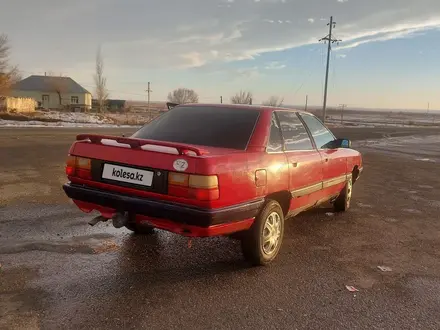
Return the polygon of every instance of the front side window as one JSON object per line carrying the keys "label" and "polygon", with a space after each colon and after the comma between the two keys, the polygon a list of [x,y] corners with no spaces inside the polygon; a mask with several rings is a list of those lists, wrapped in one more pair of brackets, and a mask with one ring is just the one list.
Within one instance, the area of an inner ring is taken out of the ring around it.
{"label": "front side window", "polygon": [[325,149],[327,145],[331,142],[335,140],[334,135],[323,125],[321,121],[314,116],[310,114],[301,113],[300,115],[306,124],[310,131],[315,142],[317,149]]}
{"label": "front side window", "polygon": [[282,134],[284,139],[285,151],[306,150],[314,150],[313,146],[309,136],[303,124],[295,112],[287,111],[278,111],[277,114],[281,127]]}

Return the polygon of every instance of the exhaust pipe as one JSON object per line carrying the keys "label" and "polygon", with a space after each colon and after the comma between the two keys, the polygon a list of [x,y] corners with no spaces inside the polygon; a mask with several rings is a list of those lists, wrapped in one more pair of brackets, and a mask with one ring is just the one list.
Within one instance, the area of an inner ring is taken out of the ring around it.
{"label": "exhaust pipe", "polygon": [[108,219],[102,216],[98,216],[94,218],[88,222],[89,225],[94,226],[99,222],[103,222],[108,220]]}
{"label": "exhaust pipe", "polygon": [[117,212],[119,213],[115,213],[112,217],[112,223],[115,228],[121,228],[125,226],[128,222],[129,218],[128,213],[123,213]]}

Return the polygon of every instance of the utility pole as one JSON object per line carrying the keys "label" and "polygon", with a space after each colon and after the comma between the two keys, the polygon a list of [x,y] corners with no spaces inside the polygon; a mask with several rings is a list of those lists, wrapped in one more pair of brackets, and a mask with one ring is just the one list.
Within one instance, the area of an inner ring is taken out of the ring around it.
{"label": "utility pole", "polygon": [[308,107],[308,95],[306,95],[305,104],[305,111],[307,111]]}
{"label": "utility pole", "polygon": [[325,77],[324,100],[323,103],[323,116],[322,120],[325,124],[326,116],[327,99],[328,83],[329,67],[330,63],[331,45],[333,43],[338,43],[342,40],[333,39],[332,35],[333,31],[333,27],[334,29],[337,23],[333,21],[333,16],[330,17],[330,21],[331,22],[326,25],[329,26],[329,34],[323,38],[322,38],[318,41],[324,41],[328,43],[327,56],[326,72]]}
{"label": "utility pole", "polygon": [[343,124],[343,114],[344,110],[347,105],[345,104],[340,104],[341,110],[341,124]]}
{"label": "utility pole", "polygon": [[148,96],[147,97],[147,110],[149,119],[151,122],[151,118],[150,103],[150,94],[152,91],[150,88],[150,82],[148,82],[148,89],[146,91]]}
{"label": "utility pole", "polygon": [[223,99],[221,95],[220,97],[220,103],[222,104],[223,103]]}

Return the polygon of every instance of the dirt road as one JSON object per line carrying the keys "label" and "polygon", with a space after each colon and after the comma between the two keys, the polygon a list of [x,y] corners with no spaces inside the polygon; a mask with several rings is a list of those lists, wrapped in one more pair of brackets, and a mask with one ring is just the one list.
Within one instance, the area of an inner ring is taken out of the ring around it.
{"label": "dirt road", "polygon": [[[282,251],[276,263],[267,268],[248,268],[242,261],[238,242],[221,238],[194,240],[190,249],[185,238],[164,232],[148,237],[133,236],[126,230],[117,230],[106,224],[89,227],[86,222],[90,217],[77,210],[62,193],[61,184],[65,182],[64,161],[70,143],[76,133],[88,130],[58,129],[0,129],[0,329],[254,329],[438,329],[440,325],[440,185],[439,166],[440,144],[431,138],[419,137],[440,133],[434,130],[396,128],[378,129],[334,129],[337,136],[352,138],[364,153],[365,173],[355,186],[352,209],[344,214],[333,214],[331,209],[322,208],[302,214],[287,223]],[[401,137],[416,135],[417,139],[405,138],[378,143],[370,140],[393,136]],[[349,293],[344,285],[354,285],[360,292]],[[98,130],[105,133],[122,134],[124,130]],[[382,272],[377,266],[388,266],[392,271]]]}

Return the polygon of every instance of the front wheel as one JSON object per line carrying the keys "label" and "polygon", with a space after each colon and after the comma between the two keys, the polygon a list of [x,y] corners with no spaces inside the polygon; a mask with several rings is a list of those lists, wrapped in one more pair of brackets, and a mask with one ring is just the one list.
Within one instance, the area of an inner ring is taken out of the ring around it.
{"label": "front wheel", "polygon": [[242,234],[241,241],[242,251],[245,259],[255,266],[265,266],[272,262],[278,254],[281,246],[284,232],[284,215],[281,207],[277,201],[268,200],[260,213],[256,218],[251,228]]}
{"label": "front wheel", "polygon": [[350,207],[351,200],[352,196],[353,183],[352,182],[352,177],[350,177],[346,182],[346,184],[342,190],[340,194],[334,203],[334,207],[335,211],[339,212],[343,212],[347,211]]}

